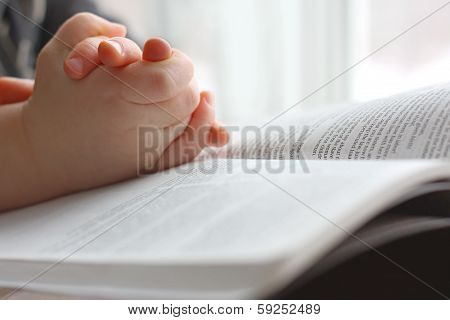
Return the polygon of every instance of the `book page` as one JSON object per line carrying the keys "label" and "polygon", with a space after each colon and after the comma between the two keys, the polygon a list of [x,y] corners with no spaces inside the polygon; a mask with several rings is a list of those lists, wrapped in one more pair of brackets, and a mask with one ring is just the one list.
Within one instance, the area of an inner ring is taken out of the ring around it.
{"label": "book page", "polygon": [[[251,158],[302,159],[334,160],[350,159],[355,160],[410,159],[415,158],[426,159],[450,157],[450,85],[440,85],[348,107],[334,109],[311,116],[301,114],[289,118],[289,125],[283,124],[272,124],[261,130],[268,131],[272,130],[274,134],[262,133],[256,140],[246,137],[225,155],[232,158]],[[282,130],[282,134],[277,133]]]}
{"label": "book page", "polygon": [[[382,210],[422,183],[450,177],[450,168],[443,162],[382,161],[308,161],[309,173],[303,172],[297,161],[213,159],[175,169],[107,187],[68,196],[30,207],[0,214],[0,286],[16,286],[67,293],[122,297],[215,297],[220,298],[255,297],[270,293],[268,289],[283,286],[309,267],[340,242]],[[370,179],[366,178],[369,170],[372,174]]]}
{"label": "book page", "polygon": [[[345,171],[348,187],[358,182],[362,169],[357,166],[339,165],[340,170],[333,170],[312,164],[314,172],[306,174],[302,172],[300,167],[292,168],[289,160],[280,163],[263,161],[244,163],[219,159],[209,161],[209,165],[199,163],[191,170],[180,168],[107,187],[77,194],[0,215],[0,258],[35,259],[62,257],[76,251],[74,256],[88,259],[140,257],[152,260],[174,257],[181,260],[184,256],[215,257],[237,257],[254,258],[273,253],[280,247],[291,246],[300,240],[310,238],[324,222],[308,209],[253,171],[259,170],[294,194],[300,194],[311,206],[320,203],[324,194],[332,194],[338,203],[345,199],[345,187],[338,187]],[[327,212],[334,208],[318,208]],[[368,188],[375,182],[366,182]],[[303,177],[300,184],[298,177]]]}
{"label": "book page", "polygon": [[[350,214],[355,204],[371,197],[378,190],[395,183],[415,167],[411,164],[391,164],[334,162],[325,164],[321,161],[308,161],[309,172],[305,174],[299,164],[288,161],[247,161],[210,160],[209,172],[198,163],[191,171],[179,172],[180,168],[107,187],[80,193],[0,215],[0,258],[27,258],[60,257],[76,251],[76,256],[94,258],[117,256],[124,260],[127,256],[153,258],[172,256],[180,258],[186,255],[198,255],[218,257],[236,256],[252,257],[270,254],[280,248],[310,241],[316,233],[335,227],[293,197],[297,197],[334,221],[338,221]],[[369,170],[374,173],[373,179],[360,179]],[[355,193],[354,185],[359,185],[359,194]],[[287,191],[279,190],[277,184]],[[359,212],[360,218],[364,216],[363,212]]]}

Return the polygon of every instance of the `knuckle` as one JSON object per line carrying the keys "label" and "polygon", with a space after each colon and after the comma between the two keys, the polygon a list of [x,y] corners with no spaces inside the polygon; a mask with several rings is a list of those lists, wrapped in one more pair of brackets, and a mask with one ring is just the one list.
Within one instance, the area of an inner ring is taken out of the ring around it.
{"label": "knuckle", "polygon": [[189,105],[192,111],[197,107],[200,101],[200,96],[199,91],[197,86],[190,86],[188,91],[189,93]]}
{"label": "knuckle", "polygon": [[191,59],[187,55],[180,51],[176,49],[174,49],[174,54],[176,58],[179,62],[180,63],[180,67],[187,75],[187,77],[190,81],[194,76],[194,65]]}
{"label": "knuckle", "polygon": [[71,17],[68,21],[68,22],[85,23],[92,23],[94,22],[96,17],[94,14],[87,12],[79,12],[81,13],[77,13]]}
{"label": "knuckle", "polygon": [[190,115],[192,113],[196,106],[195,101],[195,94],[191,89],[187,89],[180,96],[179,102],[181,106],[183,106],[182,111],[181,109],[182,116],[186,117]]}
{"label": "knuckle", "polygon": [[77,28],[84,28],[89,27],[95,24],[96,17],[94,14],[86,12],[81,12],[75,14],[70,18],[61,26],[60,31],[65,32],[72,29]]}
{"label": "knuckle", "polygon": [[186,66],[187,71],[188,75],[188,78],[191,79],[194,77],[194,66],[193,62],[189,59],[187,59]]}
{"label": "knuckle", "polygon": [[38,66],[42,64],[45,64],[52,59],[51,48],[48,46],[50,45],[47,45],[43,47],[39,53],[36,59],[36,65]]}
{"label": "knuckle", "polygon": [[189,118],[194,111],[197,107],[199,103],[200,99],[200,95],[198,89],[194,86],[191,85],[183,90],[172,102],[174,104],[183,107],[179,109],[179,117]]}
{"label": "knuckle", "polygon": [[162,96],[166,96],[171,95],[174,89],[175,84],[173,79],[167,71],[163,69],[158,69],[153,72],[151,77],[153,85],[154,85],[155,89],[159,91],[159,92]]}
{"label": "knuckle", "polygon": [[97,49],[92,42],[88,40],[84,40],[75,46],[74,51],[81,55],[82,56],[92,57],[97,55]]}

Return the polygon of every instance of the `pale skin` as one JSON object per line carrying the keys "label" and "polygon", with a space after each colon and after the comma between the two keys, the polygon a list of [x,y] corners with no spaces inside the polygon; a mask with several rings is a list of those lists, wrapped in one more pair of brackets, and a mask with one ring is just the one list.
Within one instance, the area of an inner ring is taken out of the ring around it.
{"label": "pale skin", "polygon": [[152,39],[146,42],[142,52],[135,43],[125,38],[126,28],[90,14],[78,14],[67,21],[38,56],[35,81],[2,77],[0,84],[0,211],[28,205],[73,192],[92,188],[135,177],[141,168],[137,167],[137,131],[139,126],[153,126],[152,138],[159,142],[152,151],[153,156],[146,164],[145,169],[151,172],[175,166],[193,159],[206,146],[222,146],[228,142],[228,135],[221,125],[215,121],[213,96],[208,92],[200,92],[195,81],[192,62],[180,51],[172,49],[168,43],[161,39]]}

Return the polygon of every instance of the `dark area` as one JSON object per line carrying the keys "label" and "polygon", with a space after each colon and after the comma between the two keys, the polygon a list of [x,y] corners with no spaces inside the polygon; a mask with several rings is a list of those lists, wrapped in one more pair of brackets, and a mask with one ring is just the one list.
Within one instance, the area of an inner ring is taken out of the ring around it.
{"label": "dark area", "polygon": [[[317,266],[310,269],[285,289],[271,297],[275,299],[448,299],[450,295],[450,227],[415,234],[389,242],[376,248],[378,252],[371,250],[367,250],[345,261],[318,275],[316,271]],[[370,223],[376,222],[387,216],[415,215],[424,216],[450,217],[450,187],[448,183],[435,183],[417,192],[400,204],[387,211]],[[381,255],[388,257],[392,262]]]}
{"label": "dark area", "polygon": [[[450,242],[450,228],[425,233],[411,238],[399,240],[379,248],[379,251],[441,293],[435,291],[414,277],[375,252],[368,251],[336,267],[322,275],[302,285],[293,284],[274,297],[278,299],[444,299],[450,296],[450,261],[449,252],[441,249],[447,247]],[[441,245],[433,248],[433,243]]]}
{"label": "dark area", "polygon": [[[41,17],[33,17],[34,5],[41,6],[36,2],[31,1],[9,0],[5,0],[0,3],[0,28],[9,32],[0,32],[0,76],[4,75],[18,77],[32,77],[23,69],[34,69],[36,58],[39,52],[57,31],[60,26],[68,19],[77,13],[84,12],[90,12],[106,18],[111,21],[118,21],[101,13],[94,0],[46,0],[44,8],[44,15]],[[17,56],[19,55],[20,45],[26,41],[31,45],[25,50],[27,63],[21,66],[17,65]]]}

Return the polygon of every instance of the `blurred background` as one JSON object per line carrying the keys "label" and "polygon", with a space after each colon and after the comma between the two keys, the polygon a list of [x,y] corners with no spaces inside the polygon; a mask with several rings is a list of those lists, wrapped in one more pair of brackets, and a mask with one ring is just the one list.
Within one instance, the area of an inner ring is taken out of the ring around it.
{"label": "blurred background", "polygon": [[[364,58],[435,11],[448,1],[440,0],[193,0],[97,0],[102,9],[125,22],[134,36],[141,40],[153,36],[160,36],[165,38],[192,58],[196,66],[196,74],[203,88],[213,90],[217,99],[218,118],[229,124],[254,124],[269,119],[304,97],[360,60]],[[298,108],[309,108],[351,100],[361,101],[439,82],[450,81],[450,6],[446,6],[374,54],[302,103]]]}

